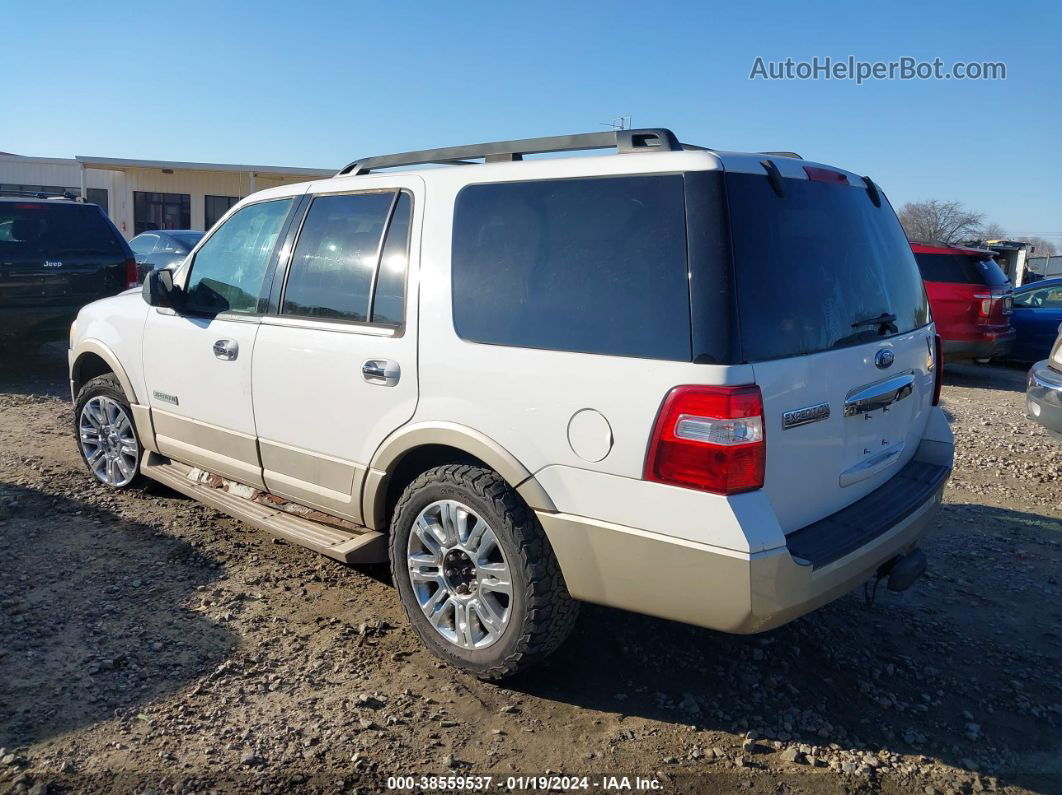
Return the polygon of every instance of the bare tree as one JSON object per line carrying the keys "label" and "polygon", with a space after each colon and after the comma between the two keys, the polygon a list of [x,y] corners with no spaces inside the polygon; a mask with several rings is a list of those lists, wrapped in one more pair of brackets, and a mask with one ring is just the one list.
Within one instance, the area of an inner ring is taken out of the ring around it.
{"label": "bare tree", "polygon": [[1029,244],[1035,248],[1035,250],[1032,256],[1055,256],[1058,252],[1058,247],[1049,241],[1040,237],[1022,237],[1020,240]]}
{"label": "bare tree", "polygon": [[899,213],[899,219],[907,235],[911,240],[940,241],[950,244],[954,244],[970,238],[978,237],[984,221],[983,214],[967,210],[961,202],[951,201],[927,200],[920,202],[909,202],[902,207]]}
{"label": "bare tree", "polygon": [[1012,239],[1016,241],[1026,243],[1034,248],[1033,256],[1056,256],[1059,252],[1059,247],[1050,241],[1038,236],[1009,235],[1001,225],[993,222],[982,225],[969,239],[975,239],[983,241]]}
{"label": "bare tree", "polygon": [[992,240],[1002,240],[1008,237],[1007,232],[998,223],[988,223],[979,229],[976,236],[985,241]]}

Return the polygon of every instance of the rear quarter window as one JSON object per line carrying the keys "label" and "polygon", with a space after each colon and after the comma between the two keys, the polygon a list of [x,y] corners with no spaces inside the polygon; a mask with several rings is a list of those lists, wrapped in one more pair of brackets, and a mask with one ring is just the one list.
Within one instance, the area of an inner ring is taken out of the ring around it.
{"label": "rear quarter window", "polygon": [[680,175],[651,175],[468,185],[458,194],[454,214],[452,257],[453,319],[458,336],[473,342],[522,347],[684,361],[691,359],[689,290],[683,181]]}

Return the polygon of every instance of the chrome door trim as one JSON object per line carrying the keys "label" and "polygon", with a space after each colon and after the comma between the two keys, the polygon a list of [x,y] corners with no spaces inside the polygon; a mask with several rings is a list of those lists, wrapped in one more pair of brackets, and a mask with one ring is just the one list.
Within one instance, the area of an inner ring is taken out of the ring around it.
{"label": "chrome door trim", "polygon": [[844,403],[844,417],[869,413],[879,409],[883,409],[911,395],[913,391],[914,375],[911,371],[893,377],[849,392]]}

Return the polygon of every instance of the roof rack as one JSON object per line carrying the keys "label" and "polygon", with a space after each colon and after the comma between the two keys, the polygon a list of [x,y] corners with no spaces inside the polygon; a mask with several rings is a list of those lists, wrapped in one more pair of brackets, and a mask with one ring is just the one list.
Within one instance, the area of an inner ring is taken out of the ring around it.
{"label": "roof rack", "polygon": [[56,192],[44,191],[32,191],[0,189],[0,196],[6,196],[39,199],[60,199],[80,201],[79,197],[69,191]]}
{"label": "roof rack", "polygon": [[702,148],[682,144],[670,130],[662,128],[645,128],[493,142],[425,150],[364,158],[351,163],[339,171],[337,176],[366,174],[373,170],[403,166],[426,164],[470,165],[481,158],[485,163],[518,161],[531,154],[615,148],[618,154],[655,151],[679,151]]}

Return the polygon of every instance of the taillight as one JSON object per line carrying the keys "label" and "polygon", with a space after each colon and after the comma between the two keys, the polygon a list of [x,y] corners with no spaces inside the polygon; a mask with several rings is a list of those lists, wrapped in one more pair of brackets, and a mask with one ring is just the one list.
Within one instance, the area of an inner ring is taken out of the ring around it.
{"label": "taillight", "polygon": [[733,494],[763,487],[766,454],[762,399],[759,386],[732,387],[682,386],[673,388],[665,398],[658,415],[648,449],[643,477],[647,480],[722,494]]}
{"label": "taillight", "polygon": [[936,335],[934,343],[934,388],[932,402],[933,407],[939,405],[941,393],[944,364],[941,339],[940,335]]}
{"label": "taillight", "polygon": [[989,294],[975,294],[974,298],[980,300],[979,311],[979,319],[988,320],[993,319],[1001,323],[1004,318],[1012,313],[1012,295],[1007,291],[994,291]]}
{"label": "taillight", "polygon": [[137,264],[134,258],[128,258],[125,262],[127,288],[132,288],[137,286],[139,282],[137,268]]}

